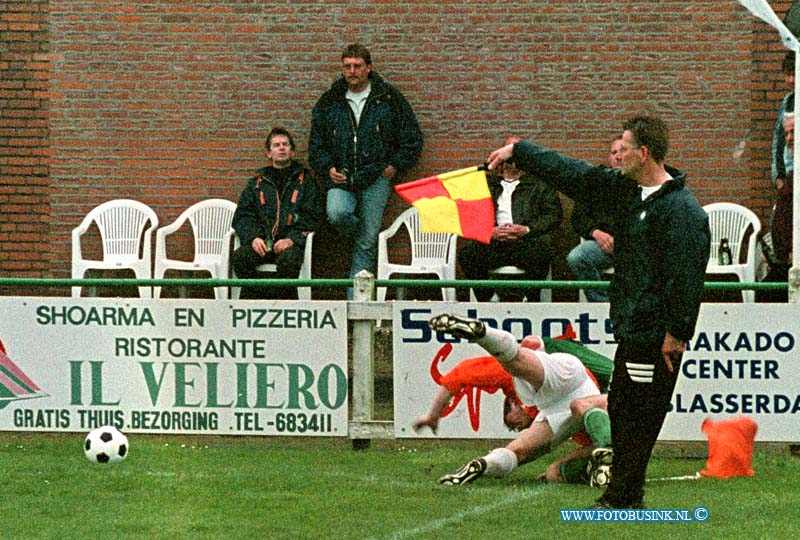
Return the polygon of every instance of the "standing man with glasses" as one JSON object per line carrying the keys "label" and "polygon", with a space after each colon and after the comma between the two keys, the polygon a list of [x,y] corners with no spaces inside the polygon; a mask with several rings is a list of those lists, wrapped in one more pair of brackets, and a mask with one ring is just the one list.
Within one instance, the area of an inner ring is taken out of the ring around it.
{"label": "standing man with glasses", "polygon": [[[353,44],[346,47],[341,56],[341,75],[319,99],[313,108],[309,146],[309,163],[324,178],[327,191],[326,208],[329,222],[354,244],[349,279],[364,269],[376,274],[378,235],[381,229],[383,215],[392,187],[398,176],[417,162],[422,151],[423,137],[413,110],[403,94],[372,70],[371,53],[363,45]],[[348,292],[348,298],[352,299],[352,287]]]}
{"label": "standing man with glasses", "polygon": [[614,444],[611,482],[604,494],[596,503],[596,508],[642,508],[647,464],[670,405],[687,342],[693,337],[699,312],[710,245],[708,216],[686,186],[686,173],[664,163],[668,148],[668,129],[662,119],[652,116],[637,116],[623,123],[620,169],[597,167],[527,141],[505,146],[491,153],[488,160],[489,170],[510,159],[522,169],[541,176],[566,195],[589,206],[608,209],[618,227],[615,238],[615,270],[610,291],[610,317],[618,344],[608,399],[608,411],[611,421],[611,437]]}

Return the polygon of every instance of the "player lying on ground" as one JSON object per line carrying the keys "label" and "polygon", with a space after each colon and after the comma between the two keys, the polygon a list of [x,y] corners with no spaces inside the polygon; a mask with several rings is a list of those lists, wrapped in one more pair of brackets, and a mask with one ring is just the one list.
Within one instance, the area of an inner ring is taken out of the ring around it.
{"label": "player lying on ground", "polygon": [[[503,448],[494,449],[484,457],[471,460],[455,472],[442,477],[439,482],[445,484],[458,485],[470,482],[483,475],[506,476],[522,464],[530,462],[546,454],[585,427],[593,445],[579,448],[549,466],[542,478],[549,481],[566,480],[576,481],[581,472],[574,466],[591,454],[589,475],[592,485],[605,485],[610,477],[609,469],[613,456],[610,446],[610,422],[604,408],[605,400],[581,362],[575,355],[561,352],[546,353],[541,337],[528,336],[521,346],[512,334],[486,326],[482,321],[442,313],[432,318],[429,323],[431,329],[475,342],[492,355],[512,378],[514,392],[522,407],[536,407],[539,411],[522,434]],[[444,393],[440,392],[427,419],[423,416],[414,423],[415,428],[439,426],[436,411],[446,403]],[[513,421],[521,425],[520,414],[510,410]]]}

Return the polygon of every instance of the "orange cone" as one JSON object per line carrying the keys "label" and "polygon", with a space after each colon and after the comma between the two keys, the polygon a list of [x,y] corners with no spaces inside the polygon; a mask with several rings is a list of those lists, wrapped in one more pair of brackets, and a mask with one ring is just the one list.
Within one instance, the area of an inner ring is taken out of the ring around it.
{"label": "orange cone", "polygon": [[754,441],[758,426],[752,419],[744,416],[736,418],[716,421],[706,418],[702,425],[702,430],[706,435],[709,441],[709,455],[705,469],[699,472],[702,476],[720,478],[728,478],[740,476],[753,476],[754,472],[751,467]]}

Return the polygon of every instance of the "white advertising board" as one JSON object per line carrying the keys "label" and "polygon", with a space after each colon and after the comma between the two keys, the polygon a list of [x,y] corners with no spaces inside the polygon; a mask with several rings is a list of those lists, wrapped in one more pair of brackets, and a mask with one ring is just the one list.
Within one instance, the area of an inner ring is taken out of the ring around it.
{"label": "white advertising board", "polygon": [[127,432],[170,433],[199,433],[231,435],[348,436],[347,319],[345,302],[303,302],[176,300],[8,297],[0,299],[0,338],[6,351],[0,355],[0,430],[29,431],[86,431],[107,423]]}
{"label": "white advertising board", "polygon": [[[704,441],[701,423],[706,418],[718,419],[746,415],[758,423],[757,441],[800,442],[800,356],[798,352],[800,329],[800,306],[787,304],[704,304],[701,310],[696,332],[682,361],[680,377],[672,401],[672,407],[658,440],[665,441]],[[446,373],[463,359],[487,354],[477,345],[433,333],[428,329],[427,321],[434,314],[449,312],[483,319],[493,326],[510,331],[519,339],[530,334],[554,337],[563,334],[570,324],[579,340],[594,350],[612,358],[616,347],[608,318],[608,304],[526,304],[462,304],[397,302],[394,308],[393,324],[395,433],[398,438],[421,437],[466,438],[514,438],[502,422],[502,392],[491,394],[475,390],[463,396],[455,409],[441,421],[437,436],[424,427],[417,435],[410,427],[415,418],[428,411],[438,388],[433,375]],[[447,343],[453,344],[452,350],[445,356]]]}

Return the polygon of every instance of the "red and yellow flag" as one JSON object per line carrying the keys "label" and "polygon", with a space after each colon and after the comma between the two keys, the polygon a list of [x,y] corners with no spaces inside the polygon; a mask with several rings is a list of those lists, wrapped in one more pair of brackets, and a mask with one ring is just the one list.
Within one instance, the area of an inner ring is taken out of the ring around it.
{"label": "red and yellow flag", "polygon": [[401,197],[418,209],[422,232],[440,232],[453,233],[463,237],[477,240],[486,243],[490,242],[495,220],[494,206],[487,183],[485,169],[476,166],[398,185],[394,187]]}

